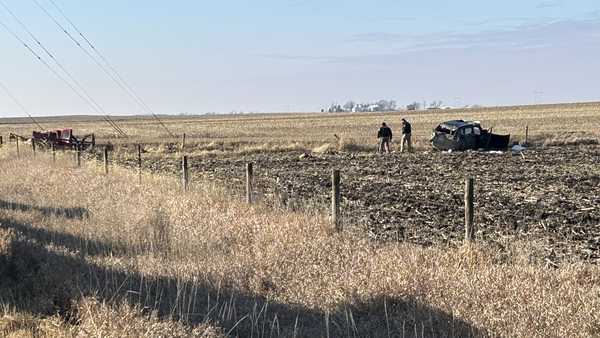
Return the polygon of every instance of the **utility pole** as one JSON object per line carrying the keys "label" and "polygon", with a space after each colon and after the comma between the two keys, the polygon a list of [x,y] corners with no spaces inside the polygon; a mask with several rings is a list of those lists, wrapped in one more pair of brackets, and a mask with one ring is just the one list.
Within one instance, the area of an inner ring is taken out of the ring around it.
{"label": "utility pole", "polygon": [[536,105],[541,101],[541,98],[544,93],[543,91],[539,90],[534,90],[533,95],[533,104]]}
{"label": "utility pole", "polygon": [[454,96],[454,108],[459,108],[461,104],[461,97],[456,96],[455,98]]}

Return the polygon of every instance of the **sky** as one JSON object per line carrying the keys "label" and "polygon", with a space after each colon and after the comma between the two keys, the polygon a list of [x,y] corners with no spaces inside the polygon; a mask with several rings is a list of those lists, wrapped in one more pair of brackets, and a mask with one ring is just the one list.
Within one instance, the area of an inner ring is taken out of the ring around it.
{"label": "sky", "polygon": [[[0,0],[0,117],[31,115],[35,116],[77,114],[198,114],[205,113],[318,111],[332,103],[363,102],[392,99],[403,105],[413,102],[440,100],[447,106],[482,105],[502,105],[590,101],[600,101],[600,3],[596,0],[509,0],[499,1],[463,0],[444,1],[440,0],[405,1],[397,0],[260,0],[198,1],[114,0],[92,1],[58,0]],[[71,21],[99,52],[93,51],[67,20]],[[38,40],[55,59],[50,58],[28,31]],[[33,50],[41,61],[16,38],[13,33]],[[59,25],[65,28],[73,39],[63,32]]]}

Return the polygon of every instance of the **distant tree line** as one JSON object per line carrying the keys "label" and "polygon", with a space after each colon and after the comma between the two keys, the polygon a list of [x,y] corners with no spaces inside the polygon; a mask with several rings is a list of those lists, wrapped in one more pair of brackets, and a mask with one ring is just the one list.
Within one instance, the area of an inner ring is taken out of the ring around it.
{"label": "distant tree line", "polygon": [[323,112],[329,112],[333,113],[340,112],[372,112],[395,111],[404,110],[413,111],[423,109],[434,109],[449,108],[447,107],[443,107],[443,102],[440,100],[435,100],[427,104],[427,102],[420,103],[416,101],[407,105],[404,107],[400,107],[395,100],[385,100],[383,99],[378,101],[365,103],[357,103],[353,101],[349,101],[344,104],[333,103],[326,108],[321,110]]}
{"label": "distant tree line", "polygon": [[344,104],[333,103],[327,108],[321,110],[324,112],[370,112],[389,111],[393,111],[398,110],[397,102],[393,100],[385,100],[383,99],[375,102],[361,103],[357,103],[353,101],[349,101]]}

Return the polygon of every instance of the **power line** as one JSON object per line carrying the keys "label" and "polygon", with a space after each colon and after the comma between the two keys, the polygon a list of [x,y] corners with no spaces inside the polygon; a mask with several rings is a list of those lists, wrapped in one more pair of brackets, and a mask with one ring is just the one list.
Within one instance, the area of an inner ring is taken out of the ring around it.
{"label": "power line", "polygon": [[16,105],[20,107],[20,108],[33,122],[40,130],[44,130],[44,126],[43,128],[38,121],[33,118],[33,117],[25,107],[11,92],[1,81],[0,84],[0,88],[2,88],[6,95],[13,100]]}
{"label": "power line", "polygon": [[[122,136],[127,137],[127,134],[113,121],[102,107],[91,97],[87,91],[72,75],[56,58],[35,36],[19,18],[0,0],[0,4],[27,33],[67,76],[81,91],[85,97],[83,97],[76,91],[79,96],[92,106],[93,109],[105,115],[104,120]],[[68,82],[64,78],[63,81]],[[74,88],[68,83],[72,89]],[[39,56],[38,54],[38,58],[41,59]],[[16,38],[16,34],[14,34]]]}
{"label": "power line", "polygon": [[145,111],[150,113],[157,121],[160,126],[172,137],[176,137],[163,122],[135,91],[124,79],[116,69],[108,60],[92,43],[57,4],[54,0],[50,0],[53,6],[87,44],[90,48],[104,63],[104,65],[86,49],[81,44],[51,13],[36,0],[31,0],[78,46],[78,47],[100,67],[103,72],[124,91]]}
{"label": "power line", "polygon": [[538,103],[543,94],[544,96],[544,92],[540,90],[534,90],[533,94],[533,98],[534,104],[538,104]]}
{"label": "power line", "polygon": [[128,137],[126,133],[113,121],[111,119],[101,106],[93,99],[85,89],[45,47],[31,32],[17,16],[0,0],[0,5],[15,19],[30,36],[45,52],[57,65],[75,84],[79,88],[83,94],[78,91],[72,83],[67,80],[53,68],[19,36],[7,26],[4,22],[0,21],[0,25],[11,35],[23,45],[26,49],[58,78],[62,81],[78,96],[88,104],[98,113],[105,115],[104,119],[120,136]]}

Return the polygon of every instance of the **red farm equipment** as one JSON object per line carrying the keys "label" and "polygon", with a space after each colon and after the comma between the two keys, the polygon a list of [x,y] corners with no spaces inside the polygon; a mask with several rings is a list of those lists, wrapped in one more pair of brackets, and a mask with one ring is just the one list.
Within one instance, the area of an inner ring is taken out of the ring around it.
{"label": "red farm equipment", "polygon": [[31,139],[15,134],[10,134],[10,140],[18,138],[24,141],[29,141],[33,142],[38,146],[50,148],[54,145],[55,149],[73,149],[86,150],[95,146],[95,138],[94,134],[83,135],[80,139],[73,134],[73,129],[67,128],[68,129],[63,129],[44,131],[43,132],[33,131]]}

